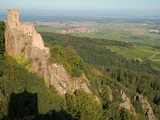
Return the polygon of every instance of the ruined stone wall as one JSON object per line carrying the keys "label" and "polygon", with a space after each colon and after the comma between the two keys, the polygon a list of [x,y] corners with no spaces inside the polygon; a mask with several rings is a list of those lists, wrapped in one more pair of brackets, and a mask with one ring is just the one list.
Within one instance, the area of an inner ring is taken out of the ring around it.
{"label": "ruined stone wall", "polygon": [[49,63],[49,61],[50,53],[48,48],[44,46],[44,42],[40,34],[36,31],[34,26],[33,24],[25,23],[20,22],[19,17],[19,12],[16,10],[9,10],[8,15],[6,22],[5,40],[6,42],[5,47],[6,45],[6,53],[11,56],[13,57],[18,56],[20,55],[25,57],[30,63],[32,72],[36,73],[42,77],[43,77],[47,86],[54,86],[58,92],[59,93],[63,95],[64,94],[69,91],[72,92],[77,89],[82,89],[88,93],[92,93],[88,87],[87,79],[84,74],[82,77],[78,78],[72,78],[66,71],[63,66],[55,63]]}
{"label": "ruined stone wall", "polygon": [[20,25],[19,19],[19,15],[17,10],[13,9],[11,10],[9,10],[7,18],[7,24],[12,28],[14,28]]}

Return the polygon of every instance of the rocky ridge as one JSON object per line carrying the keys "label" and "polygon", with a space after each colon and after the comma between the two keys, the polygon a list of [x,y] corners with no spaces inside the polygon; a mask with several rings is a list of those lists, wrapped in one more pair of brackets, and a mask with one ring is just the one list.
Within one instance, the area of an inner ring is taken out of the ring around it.
{"label": "rocky ridge", "polygon": [[127,110],[135,117],[136,117],[136,113],[134,108],[129,97],[126,95],[124,91],[121,91],[121,92],[122,103],[120,105],[120,109],[123,108]]}
{"label": "rocky ridge", "polygon": [[154,114],[153,110],[149,102],[148,103],[147,97],[145,97],[142,95],[138,95],[139,100],[141,104],[145,114],[145,117],[149,120],[157,120],[157,119]]}

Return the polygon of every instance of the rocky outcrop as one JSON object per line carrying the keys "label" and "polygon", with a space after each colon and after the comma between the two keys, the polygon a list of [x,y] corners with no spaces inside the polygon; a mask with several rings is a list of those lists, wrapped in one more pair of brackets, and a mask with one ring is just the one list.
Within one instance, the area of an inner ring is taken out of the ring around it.
{"label": "rocky outcrop", "polygon": [[142,106],[143,110],[145,114],[146,119],[151,120],[157,120],[155,116],[152,108],[146,97],[145,97],[142,95],[138,95],[139,100]]}
{"label": "rocky outcrop", "polygon": [[43,77],[47,86],[54,86],[58,92],[58,93],[63,95],[68,91],[72,92],[76,90],[77,89],[82,89],[86,92],[88,93],[92,93],[89,88],[88,85],[87,79],[84,74],[82,76],[78,78],[74,78],[69,75],[66,71],[63,66],[55,63],[49,63],[50,52],[48,48],[44,46],[44,42],[41,36],[35,29],[34,25],[29,23],[21,23],[20,21],[19,12],[16,10],[9,10],[7,20],[5,21],[6,25],[5,36],[5,41],[6,53],[10,56],[14,57],[18,56],[22,56],[28,61],[29,61],[31,67],[31,71]]}
{"label": "rocky outcrop", "polygon": [[128,110],[128,112],[132,114],[132,115],[136,117],[136,113],[134,108],[132,104],[131,103],[130,99],[129,98],[125,93],[126,92],[122,91],[121,92],[122,103],[120,105],[120,109],[123,108],[127,110]]}

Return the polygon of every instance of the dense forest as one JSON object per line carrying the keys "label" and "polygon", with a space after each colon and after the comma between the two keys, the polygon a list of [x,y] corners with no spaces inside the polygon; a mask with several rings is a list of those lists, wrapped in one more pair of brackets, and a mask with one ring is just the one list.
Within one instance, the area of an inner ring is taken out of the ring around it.
{"label": "dense forest", "polygon": [[[119,101],[120,102],[119,98],[116,98],[119,93],[116,91],[124,90],[131,99],[134,106],[137,112],[143,112],[140,107],[139,103],[133,99],[137,94],[141,94],[148,97],[151,104],[157,117],[159,118],[160,112],[160,82],[159,80],[160,76],[159,71],[155,70],[151,65],[149,60],[141,61],[137,59],[127,59],[120,55],[113,52],[109,49],[106,49],[106,45],[107,46],[113,45],[118,47],[121,46],[129,48],[133,48],[136,44],[132,43],[117,41],[108,40],[102,39],[84,38],[67,35],[48,33],[41,33],[46,42],[46,44],[50,46],[52,52],[54,55],[55,51],[54,46],[65,49],[72,49],[76,51],[76,52],[81,58],[83,62],[81,69],[81,71],[84,71],[92,84],[91,88],[92,87],[97,94],[101,97],[103,105],[109,107],[105,110],[108,111],[114,108],[112,105]],[[115,95],[115,101],[111,104],[107,98],[108,86],[110,86],[113,91],[112,91]]]}
{"label": "dense forest", "polygon": [[[4,33],[5,27],[3,22],[0,22],[0,49],[1,53],[0,64],[0,119],[16,120],[21,116],[17,116],[11,118],[10,113],[10,106],[12,102],[12,95],[20,95],[27,92],[28,93],[37,95],[36,104],[35,106],[37,110],[35,114],[25,119],[30,120],[49,120],[53,119],[58,120],[135,120],[135,116],[134,116],[128,111],[124,109],[119,109],[119,105],[122,101],[121,94],[122,89],[129,96],[134,107],[136,112],[138,115],[137,120],[145,120],[145,111],[142,110],[141,104],[138,100],[134,99],[138,93],[148,97],[150,103],[157,118],[160,119],[160,76],[159,71],[155,70],[150,64],[150,61],[146,60],[144,61],[140,61],[136,59],[127,59],[122,56],[117,54],[106,48],[106,46],[114,45],[115,46],[124,46],[128,48],[134,47],[134,43],[128,43],[124,42],[100,39],[75,37],[73,36],[59,34],[49,33],[41,33],[46,45],[50,48],[51,56],[50,61],[58,63],[64,65],[65,69],[74,77],[80,76],[85,73],[90,83],[90,89],[99,97],[100,103],[93,99],[92,95],[89,95],[82,91],[76,91],[72,94],[68,93],[63,97],[58,95],[54,88],[47,88],[44,83],[43,79],[35,74],[28,71],[25,66],[30,63],[18,64],[19,63],[23,63],[23,59],[19,59],[19,61],[16,61],[12,58],[6,55],[4,49]],[[30,107],[26,108],[30,110]],[[18,110],[18,102],[17,105]]]}

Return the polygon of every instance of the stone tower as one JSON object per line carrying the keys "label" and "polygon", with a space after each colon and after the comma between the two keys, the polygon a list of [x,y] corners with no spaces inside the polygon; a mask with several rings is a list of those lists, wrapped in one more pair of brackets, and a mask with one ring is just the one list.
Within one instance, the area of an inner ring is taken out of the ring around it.
{"label": "stone tower", "polygon": [[20,19],[19,18],[20,14],[19,16],[19,11],[15,9],[11,9],[13,10],[8,10],[8,12],[7,21],[6,21],[8,25],[12,28],[16,27],[20,25]]}

